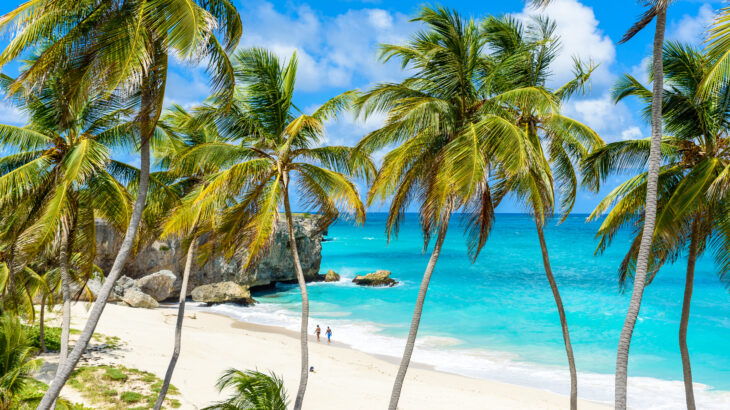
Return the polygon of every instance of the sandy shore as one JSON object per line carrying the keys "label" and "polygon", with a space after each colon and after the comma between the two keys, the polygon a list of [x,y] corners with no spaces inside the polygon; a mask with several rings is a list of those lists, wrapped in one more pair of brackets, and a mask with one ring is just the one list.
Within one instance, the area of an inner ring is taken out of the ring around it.
{"label": "sandy shore", "polygon": [[[203,312],[188,311],[184,324],[182,350],[172,381],[181,391],[183,408],[200,408],[222,398],[213,385],[223,371],[229,367],[273,371],[284,378],[291,400],[296,393],[299,371],[299,341],[292,332],[272,327],[241,323],[227,317]],[[365,410],[386,408],[397,366],[390,361],[351,349],[345,345],[311,342],[310,347],[310,364],[315,366],[316,373],[310,374],[304,409],[360,409]],[[431,370],[422,366],[412,366],[407,376],[399,407],[404,410],[427,409],[568,409],[568,398],[551,392],[486,380],[469,378]],[[153,310],[137,309],[115,305],[108,305],[97,328],[98,333],[118,337],[125,343],[122,348],[102,358],[102,362],[113,363],[152,372],[162,377],[167,367],[172,347],[176,308],[164,307]],[[88,313],[84,305],[78,303],[73,309],[73,327],[81,330]],[[605,405],[584,401],[578,405],[583,409],[605,409]]]}

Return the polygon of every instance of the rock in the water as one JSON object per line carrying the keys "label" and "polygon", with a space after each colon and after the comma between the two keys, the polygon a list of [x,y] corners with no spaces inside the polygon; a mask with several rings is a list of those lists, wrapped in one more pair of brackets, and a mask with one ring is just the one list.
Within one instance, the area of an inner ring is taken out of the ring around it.
{"label": "rock in the water", "polygon": [[255,301],[251,298],[249,289],[233,282],[228,281],[205,285],[197,287],[191,292],[191,296],[194,301],[210,304],[225,303],[237,303],[245,305],[255,304]]}
{"label": "rock in the water", "polygon": [[163,301],[169,297],[173,290],[173,285],[177,277],[172,271],[166,270],[162,270],[143,277],[137,280],[136,284],[142,292],[147,294],[159,302]]}
{"label": "rock in the water", "polygon": [[135,288],[128,288],[125,292],[122,298],[123,302],[132,307],[145,308],[156,308],[159,306],[156,300],[150,296],[146,294]]}
{"label": "rock in the water", "polygon": [[325,282],[336,282],[340,280],[340,275],[330,269],[325,276]]}
{"label": "rock in the water", "polygon": [[359,285],[368,286],[387,286],[391,287],[398,283],[394,279],[390,278],[391,272],[386,270],[379,270],[373,273],[369,273],[363,276],[358,274],[353,280],[353,282]]}

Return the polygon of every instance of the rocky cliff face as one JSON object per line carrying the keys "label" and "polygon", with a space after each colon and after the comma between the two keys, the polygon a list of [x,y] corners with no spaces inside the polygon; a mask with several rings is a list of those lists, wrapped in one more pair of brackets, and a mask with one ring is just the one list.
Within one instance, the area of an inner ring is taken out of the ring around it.
{"label": "rocky cliff face", "polygon": [[[226,260],[222,257],[215,257],[203,266],[194,266],[190,275],[188,291],[198,286],[213,283],[229,281],[253,287],[272,285],[277,282],[297,281],[292,259],[285,219],[279,221],[274,241],[267,254],[255,265],[244,271],[241,259]],[[123,274],[132,278],[138,278],[163,269],[172,271],[178,278],[173,296],[178,295],[185,259],[178,238],[156,241],[127,261]],[[321,259],[321,244],[324,233],[316,234],[316,216],[295,216],[295,234],[303,271],[307,280],[320,280],[319,272]],[[101,221],[97,221],[97,252],[96,263],[105,272],[109,272],[123,237]]]}

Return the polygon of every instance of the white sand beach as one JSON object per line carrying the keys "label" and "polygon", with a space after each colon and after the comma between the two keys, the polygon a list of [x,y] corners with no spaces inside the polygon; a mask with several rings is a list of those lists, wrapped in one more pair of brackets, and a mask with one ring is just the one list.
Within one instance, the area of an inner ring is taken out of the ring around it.
{"label": "white sand beach", "polygon": [[[299,371],[299,342],[294,333],[283,329],[238,322],[228,317],[197,311],[189,311],[184,322],[182,350],[172,382],[181,392],[182,408],[193,409],[203,407],[221,398],[213,384],[226,368],[271,370],[283,377],[291,399],[296,394]],[[397,366],[390,361],[351,349],[341,344],[316,343],[313,339],[310,345],[310,363],[317,371],[310,374],[304,409],[386,409]],[[415,365],[409,370],[399,407],[404,410],[427,409],[564,409],[568,407],[568,397],[542,390],[444,373]],[[162,377],[166,370],[171,352],[176,310],[170,307],[150,310],[108,304],[97,329],[97,333],[119,337],[123,343],[122,348],[97,359],[106,364],[118,364],[151,372]],[[78,303],[73,308],[73,328],[81,329],[88,313],[85,304]],[[607,405],[584,401],[579,404],[581,409],[606,409]],[[65,388],[63,394],[70,399],[79,400],[78,394]]]}

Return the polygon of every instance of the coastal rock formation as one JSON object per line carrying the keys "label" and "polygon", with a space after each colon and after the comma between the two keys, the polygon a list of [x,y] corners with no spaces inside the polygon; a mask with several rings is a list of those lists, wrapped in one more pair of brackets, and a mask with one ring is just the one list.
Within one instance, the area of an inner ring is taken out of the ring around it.
{"label": "coastal rock formation", "polygon": [[191,292],[191,296],[194,301],[210,304],[229,303],[237,303],[245,305],[253,305],[255,302],[251,297],[249,289],[233,282],[229,281],[205,285],[197,287]]}
{"label": "coastal rock formation", "polygon": [[173,291],[173,285],[177,278],[175,274],[168,270],[162,270],[143,277],[137,280],[136,284],[142,292],[149,295],[157,301],[160,302],[168,298]]}
{"label": "coastal rock formation", "polygon": [[149,295],[146,294],[135,288],[129,288],[123,293],[125,294],[121,298],[123,302],[132,307],[143,308],[156,308],[159,306],[156,300]]}
{"label": "coastal rock formation", "polygon": [[358,274],[353,280],[353,282],[359,285],[366,286],[386,286],[391,287],[398,283],[398,282],[391,278],[390,279],[391,272],[386,270],[379,270],[373,273],[369,273],[363,276]]}
{"label": "coastal rock formation", "polygon": [[340,280],[340,275],[332,270],[330,269],[325,276],[324,281],[327,282],[336,282]]}
{"label": "coastal rock formation", "polygon": [[[194,265],[189,280],[188,291],[202,285],[230,281],[244,286],[255,287],[273,286],[277,282],[297,282],[289,245],[287,227],[283,217],[278,223],[274,240],[267,254],[260,258],[256,264],[244,270],[244,257],[237,257],[229,261],[220,256],[212,258],[203,267]],[[181,285],[181,277],[185,263],[184,252],[178,239],[157,240],[138,252],[126,262],[123,274],[134,280],[162,269],[171,271],[176,277],[172,292],[168,297],[178,296]],[[319,274],[323,236],[327,232],[318,232],[318,217],[314,215],[294,215],[294,229],[302,268],[307,281],[323,280],[323,276]],[[103,222],[97,220],[96,235],[97,254],[95,262],[105,273],[110,270],[123,237]]]}

